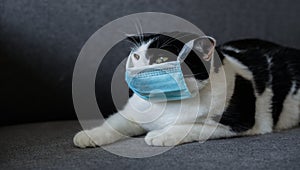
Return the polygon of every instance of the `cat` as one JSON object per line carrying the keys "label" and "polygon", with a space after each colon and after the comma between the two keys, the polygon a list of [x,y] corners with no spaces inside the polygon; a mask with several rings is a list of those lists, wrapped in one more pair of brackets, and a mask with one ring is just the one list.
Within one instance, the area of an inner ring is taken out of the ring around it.
{"label": "cat", "polygon": [[[153,102],[145,100],[134,94],[129,99],[123,110],[110,116],[101,126],[88,130],[82,131],[76,134],[73,140],[75,146],[82,148],[107,145],[131,136],[146,134],[145,141],[148,145],[157,146],[173,146],[185,143],[209,139],[224,138],[238,136],[263,134],[295,127],[299,124],[300,116],[300,50],[281,46],[271,42],[257,39],[247,39],[231,41],[215,47],[215,39],[210,36],[196,41],[191,48],[193,49],[188,55],[184,62],[188,69],[181,69],[184,75],[192,73],[193,77],[185,76],[185,81],[189,87],[196,81],[199,94],[195,97],[201,101],[191,98],[177,101]],[[186,43],[196,39],[198,35],[186,33],[174,32],[161,34],[146,34],[127,37],[134,44],[128,57],[132,60],[134,68],[174,61]],[[219,96],[226,95],[225,102],[225,109],[220,113],[209,114],[212,99],[216,104],[213,109],[223,100]],[[212,95],[212,85],[209,79],[213,76],[217,77],[216,83],[217,93]],[[221,69],[225,70],[226,86],[223,81],[217,82],[221,74]],[[168,53],[150,52],[152,48],[160,49]],[[151,109],[142,114],[148,107],[151,103]],[[220,62],[216,63],[216,56],[220,57]]]}

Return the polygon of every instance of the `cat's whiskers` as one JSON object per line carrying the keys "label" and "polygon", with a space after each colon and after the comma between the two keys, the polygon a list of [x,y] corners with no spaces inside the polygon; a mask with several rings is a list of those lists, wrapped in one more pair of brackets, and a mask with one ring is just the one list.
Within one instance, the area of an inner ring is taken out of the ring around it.
{"label": "cat's whiskers", "polygon": [[169,38],[172,40],[167,42],[169,43],[165,43],[159,48],[162,48],[176,40],[180,40],[180,38],[183,38],[187,36],[191,36],[189,35],[184,35],[182,36]]}
{"label": "cat's whiskers", "polygon": [[160,46],[163,46],[167,44],[174,38],[177,38],[175,37],[181,33],[177,32],[176,32],[174,36],[170,35],[169,34],[170,38],[166,41]]}
{"label": "cat's whiskers", "polygon": [[134,39],[132,38],[133,41],[128,40],[127,38],[130,37],[130,34],[120,30],[118,30],[118,32],[124,34],[126,38],[125,37],[125,41],[130,43],[134,45],[135,46],[130,49],[134,49],[139,48],[137,47],[141,44],[139,43]]}
{"label": "cat's whiskers", "polygon": [[134,22],[135,27],[137,32],[137,36],[138,36],[140,42],[143,42],[143,36],[142,38],[143,31],[142,33],[141,25],[139,25],[140,23],[138,19],[137,17],[136,22]]}
{"label": "cat's whiskers", "polygon": [[144,33],[142,27],[141,22],[139,18],[137,18],[137,22],[139,27],[140,33],[141,34],[139,34],[142,40],[144,41]]}

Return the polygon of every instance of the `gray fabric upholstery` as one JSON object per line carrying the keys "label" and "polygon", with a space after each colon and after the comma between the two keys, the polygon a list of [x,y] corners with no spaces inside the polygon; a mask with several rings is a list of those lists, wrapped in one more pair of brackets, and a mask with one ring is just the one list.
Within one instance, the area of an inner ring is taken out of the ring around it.
{"label": "gray fabric upholstery", "polygon": [[[144,159],[130,159],[114,155],[100,148],[86,149],[75,148],[72,144],[72,137],[80,128],[79,124],[75,121],[40,123],[1,127],[0,132],[1,137],[0,144],[0,169],[138,169],[136,170],[145,169],[300,169],[300,156],[299,152],[300,144],[300,128],[296,128],[292,130],[258,136],[213,140],[208,141],[204,143],[194,143],[178,146],[160,155]],[[129,147],[137,147],[130,145],[129,143]]]}

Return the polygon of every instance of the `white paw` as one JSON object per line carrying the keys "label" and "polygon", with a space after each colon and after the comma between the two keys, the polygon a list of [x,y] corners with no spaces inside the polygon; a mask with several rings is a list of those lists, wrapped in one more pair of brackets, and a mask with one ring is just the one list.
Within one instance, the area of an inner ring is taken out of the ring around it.
{"label": "white paw", "polygon": [[104,129],[98,130],[100,129],[92,129],[94,130],[89,130],[81,131],[75,135],[73,139],[74,145],[81,148],[92,147],[100,146],[108,144],[113,142],[113,135],[108,132],[108,131]]}
{"label": "white paw", "polygon": [[81,148],[92,147],[96,147],[96,145],[90,137],[89,131],[82,131],[78,132],[74,137],[73,140],[74,145]]}
{"label": "white paw", "polygon": [[180,144],[182,139],[182,136],[179,136],[175,134],[169,133],[168,132],[162,133],[162,131],[152,131],[148,133],[145,138],[145,142],[149,145],[156,146],[174,146]]}

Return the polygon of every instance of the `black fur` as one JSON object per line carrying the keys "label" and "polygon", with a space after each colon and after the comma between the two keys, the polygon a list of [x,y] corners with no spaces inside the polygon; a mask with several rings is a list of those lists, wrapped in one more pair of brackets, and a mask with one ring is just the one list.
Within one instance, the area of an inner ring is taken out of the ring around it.
{"label": "black fur", "polygon": [[255,99],[254,90],[252,84],[249,80],[244,79],[243,77],[237,75],[235,81],[235,86],[233,94],[230,100],[230,103],[223,114],[219,122],[225,125],[230,126],[232,131],[237,132],[241,132],[252,128],[255,122]]}
{"label": "black fur", "polygon": [[229,45],[224,44],[226,45],[220,47],[221,52],[226,54],[237,59],[239,61],[244,65],[247,66],[252,73],[254,77],[256,91],[261,95],[264,91],[269,81],[269,75],[267,58],[265,56],[265,52],[263,51],[259,48],[252,48],[247,44],[249,49],[244,49],[247,47],[242,48],[242,50],[246,50],[246,52],[240,53],[236,53],[232,51],[227,50],[221,47],[225,47]]}
{"label": "black fur", "polygon": [[[247,40],[241,40],[229,42],[219,47],[221,52],[235,58],[250,69],[253,74],[254,78],[256,91],[259,95],[263,93],[266,87],[270,87],[273,92],[272,102],[271,106],[272,112],[273,124],[276,125],[283,108],[283,104],[286,97],[290,91],[292,86],[292,82],[296,83],[296,87],[293,93],[295,94],[299,88],[300,82],[300,51],[298,50],[285,47],[266,41],[255,39],[249,39]],[[236,53],[225,48],[229,46],[241,50],[245,50],[245,52],[240,53]],[[269,58],[270,63],[266,62]]]}

